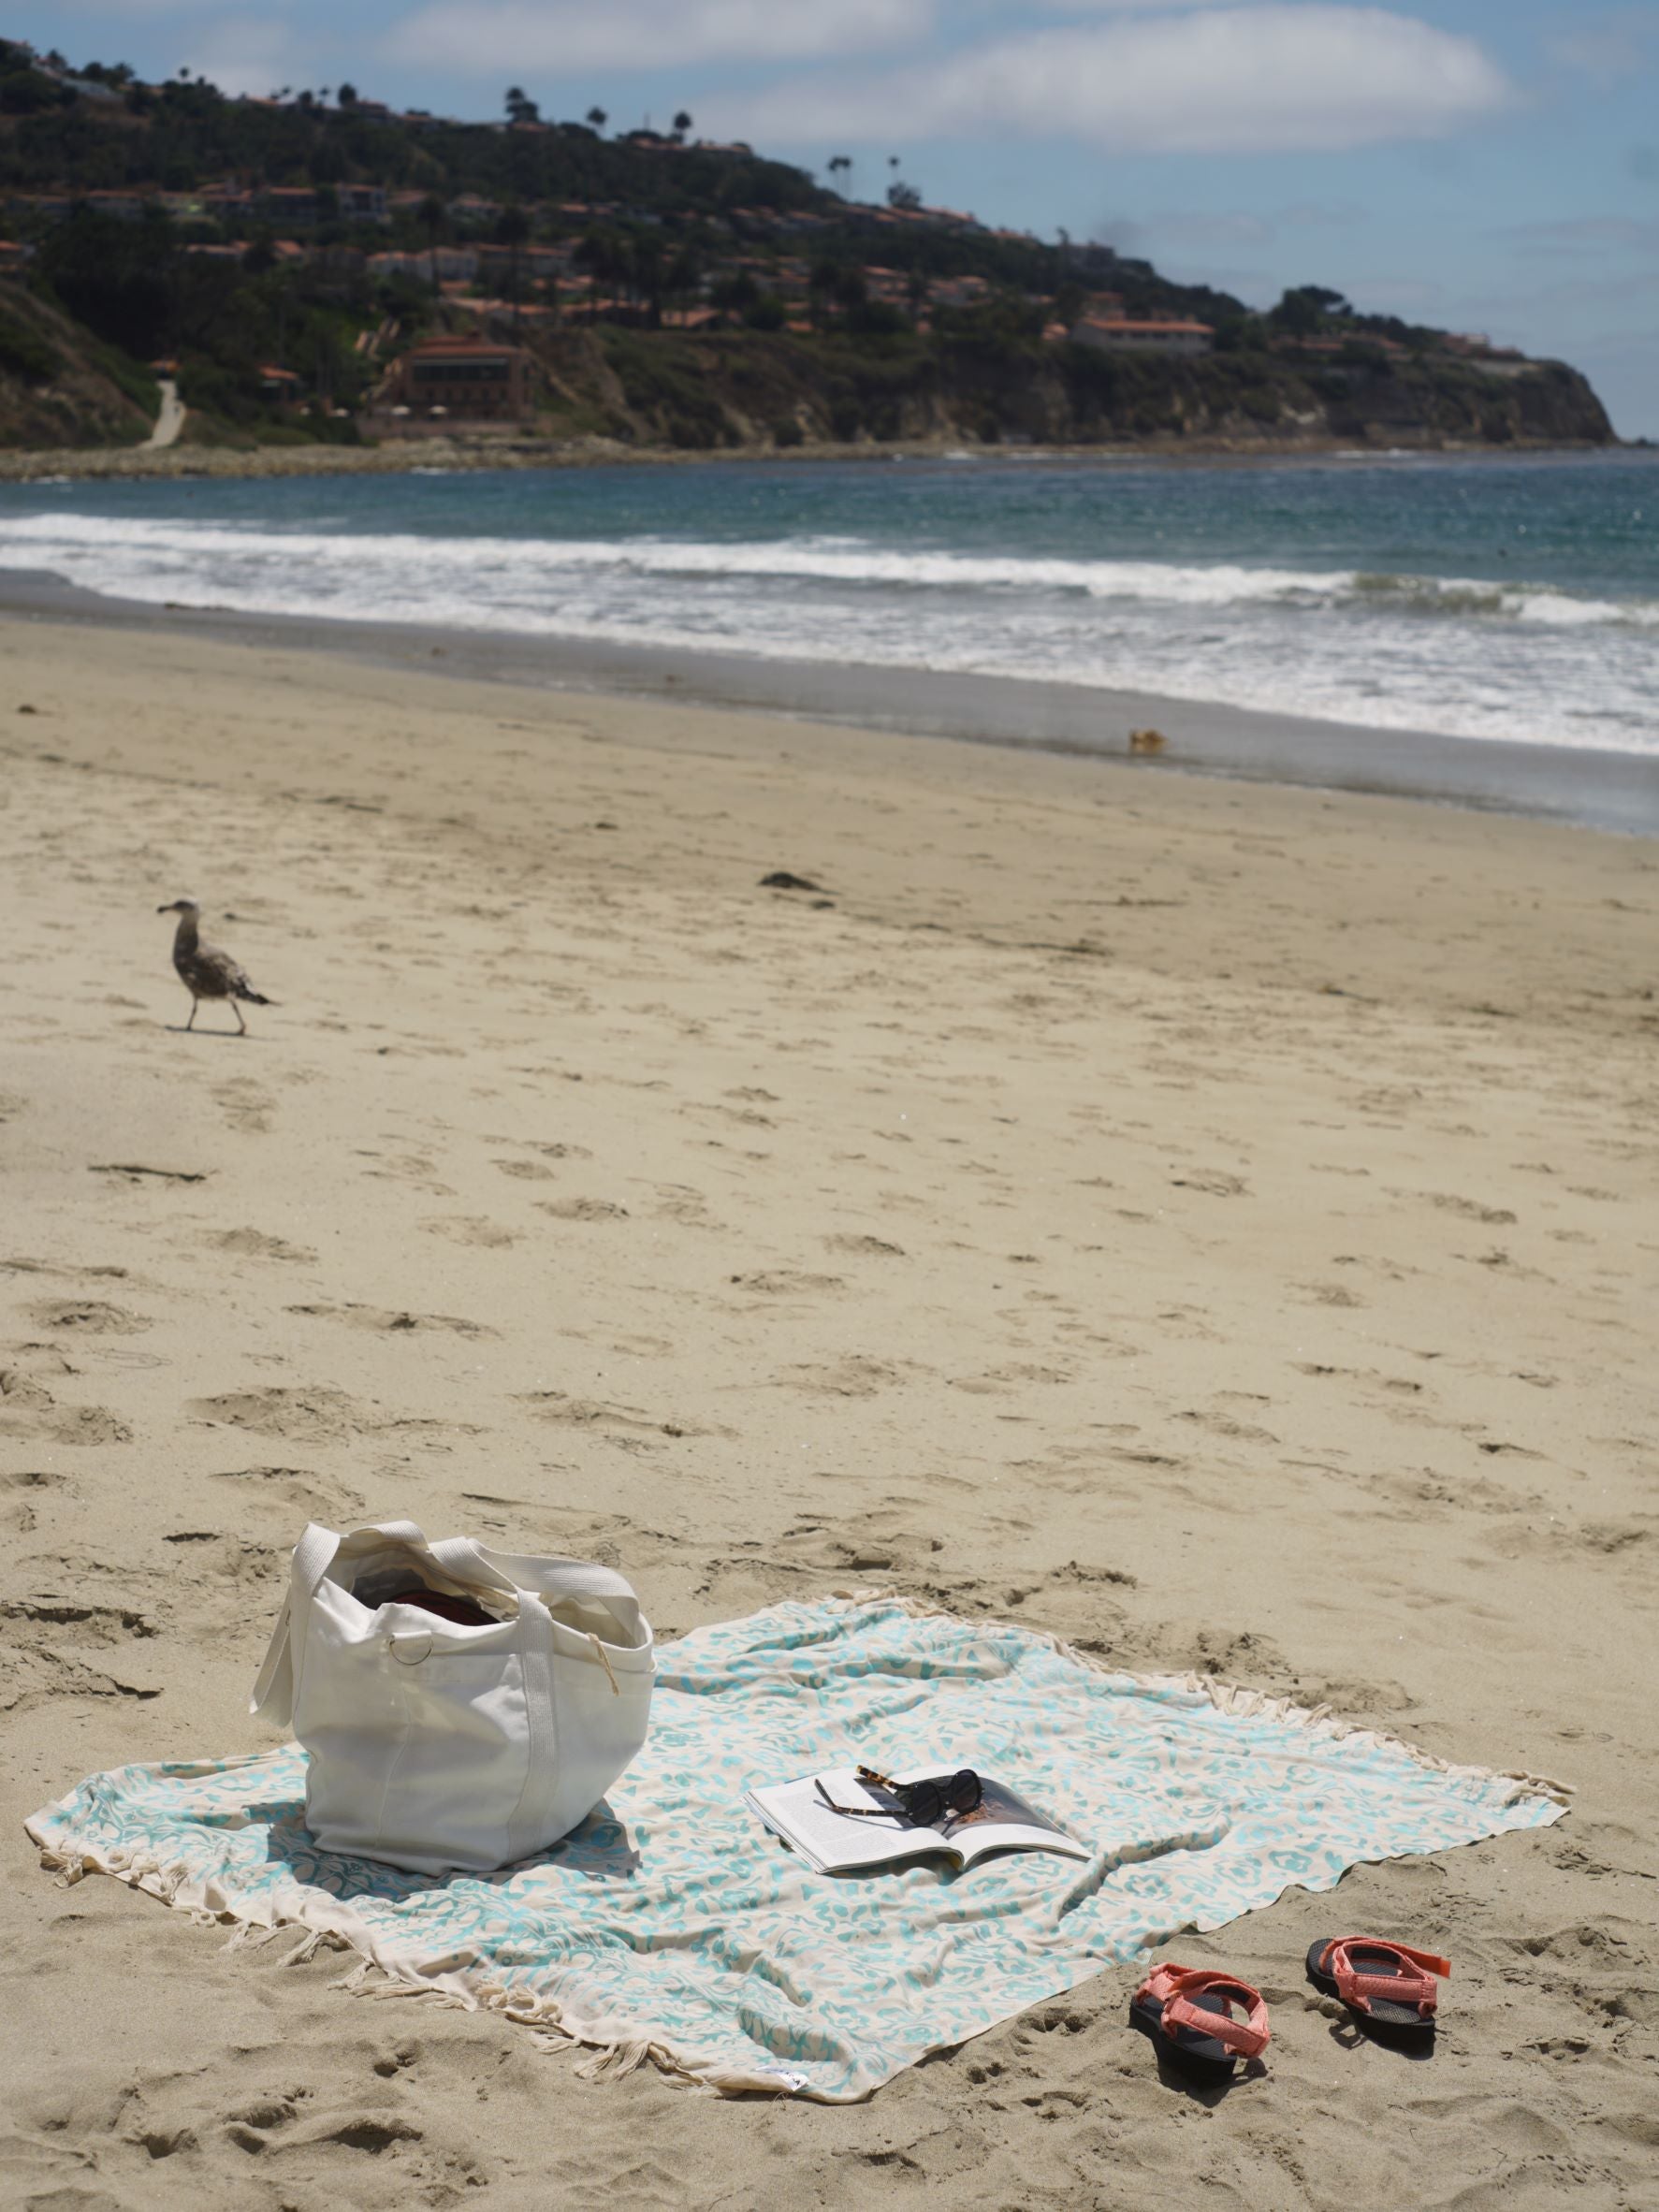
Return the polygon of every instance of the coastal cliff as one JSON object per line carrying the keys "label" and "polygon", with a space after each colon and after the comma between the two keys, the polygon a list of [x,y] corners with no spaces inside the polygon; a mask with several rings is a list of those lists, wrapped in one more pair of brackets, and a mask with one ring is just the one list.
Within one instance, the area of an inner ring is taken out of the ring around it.
{"label": "coastal cliff", "polygon": [[1288,354],[1244,348],[1191,358],[1106,354],[1079,345],[943,337],[855,344],[748,334],[698,339],[609,330],[545,341],[537,348],[547,375],[546,424],[640,443],[694,448],[931,441],[1054,445],[1177,444],[1245,449],[1344,444],[1397,446],[1604,444],[1615,439],[1608,418],[1586,378],[1563,363],[1528,362],[1493,368],[1448,357],[1418,357],[1306,362]]}
{"label": "coastal cliff", "polygon": [[[1615,442],[1605,410],[1581,373],[1554,361],[1492,367],[1439,357],[1304,363],[1288,355],[1243,348],[1190,359],[1112,356],[1067,343],[989,343],[944,336],[849,340],[744,331],[696,336],[602,327],[538,335],[530,341],[539,370],[538,405],[533,420],[487,433],[454,425],[439,440],[446,463],[525,465],[658,453],[752,455],[1001,444],[1254,453],[1347,446],[1423,450],[1599,445]],[[0,284],[0,479],[60,472],[108,473],[258,473],[408,467],[436,457],[433,438],[386,436],[349,421],[322,443],[293,423],[230,424],[201,409],[190,415],[181,444],[165,453],[141,449],[156,408],[154,379],[63,313],[14,284]]]}

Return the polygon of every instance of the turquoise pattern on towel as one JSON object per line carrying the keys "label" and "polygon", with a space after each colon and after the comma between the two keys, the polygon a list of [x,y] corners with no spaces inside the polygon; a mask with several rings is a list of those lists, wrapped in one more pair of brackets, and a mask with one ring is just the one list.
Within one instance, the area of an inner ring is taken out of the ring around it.
{"label": "turquoise pattern on towel", "polygon": [[[397,1982],[502,2009],[629,2059],[644,2056],[712,2086],[854,2100],[934,2049],[959,2043],[1185,1928],[1213,1929],[1296,1885],[1326,1891],[1354,1864],[1433,1851],[1555,1820],[1563,1808],[1538,1786],[1473,1769],[1447,1769],[1390,1739],[1192,1681],[1111,1675],[1028,1629],[918,1614],[892,1598],[785,1604],[662,1647],[649,1742],[601,1809],[551,1852],[494,1876],[433,1880],[317,1850],[303,1827],[304,1754],[296,1747],[210,1763],[131,1766],[94,1777],[28,1824],[38,1843],[72,1867],[109,1871],[171,1901],[262,1928],[289,1924],[340,1936]],[[1096,1847],[1087,1864],[1037,1854],[1003,1856],[961,1875],[930,1863],[863,1878],[814,1875],[742,1803],[745,1789],[860,1757],[899,1769],[936,1761],[993,1770]]]}

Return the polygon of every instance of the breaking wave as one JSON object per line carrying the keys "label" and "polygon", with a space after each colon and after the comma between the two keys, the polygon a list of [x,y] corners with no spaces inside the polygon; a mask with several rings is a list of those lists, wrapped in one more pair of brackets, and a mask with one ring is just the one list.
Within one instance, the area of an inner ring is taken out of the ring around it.
{"label": "breaking wave", "polygon": [[[522,615],[536,580],[561,581],[584,573],[649,577],[771,580],[931,592],[1049,595],[1221,608],[1255,603],[1310,609],[1353,603],[1411,615],[1571,627],[1600,624],[1659,628],[1659,600],[1609,601],[1542,584],[1362,571],[1305,571],[1236,564],[979,556],[940,549],[897,549],[831,536],[730,542],[659,538],[573,539],[285,531],[68,515],[22,517],[0,531],[0,565],[22,565],[7,548],[57,559],[74,581],[129,596],[181,598],[190,583],[216,604],[251,611],[341,612],[339,582],[357,599],[390,589],[402,600],[439,564],[450,583],[509,587]],[[439,619],[466,624],[470,609],[452,589]],[[479,604],[471,616],[496,628],[488,605]]]}

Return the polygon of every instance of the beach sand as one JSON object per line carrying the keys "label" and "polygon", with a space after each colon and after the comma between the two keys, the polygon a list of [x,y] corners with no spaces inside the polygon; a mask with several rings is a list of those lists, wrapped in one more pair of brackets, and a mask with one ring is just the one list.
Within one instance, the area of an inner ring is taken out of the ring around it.
{"label": "beach sand", "polygon": [[[1651,2206],[1658,2198],[1653,1441],[1658,851],[1652,841],[1390,799],[1241,784],[723,712],[422,677],[298,651],[13,620],[0,624],[5,953],[0,968],[0,1695],[5,1747],[2,2200],[63,2212],[137,2206],[848,2206],[916,2202],[930,2184],[972,2206]],[[1221,1962],[1260,1985],[1274,2013],[1266,2074],[1208,2102],[1166,2087],[1127,2020],[1127,1969],[910,2072],[859,2108],[693,2096],[650,2071],[593,2082],[499,2018],[341,1993],[338,1955],[290,1967],[102,1879],[57,1886],[21,1831],[23,1816],[95,1768],[255,1748],[245,1700],[302,1521],[386,1516],[620,1564],[664,1637],[784,1597],[870,1584],[1057,1632],[1113,1666],[1207,1670],[1398,1732],[1443,1757],[1556,1775],[1578,1793],[1558,1827],[1355,1874],[1165,1955]],[[1453,1956],[1436,2054],[1425,2064],[1359,2040],[1302,1976],[1311,1938],[1388,1932]],[[190,1035],[157,904],[187,891],[268,996],[248,1037]],[[822,895],[760,889],[775,868],[813,879]]]}

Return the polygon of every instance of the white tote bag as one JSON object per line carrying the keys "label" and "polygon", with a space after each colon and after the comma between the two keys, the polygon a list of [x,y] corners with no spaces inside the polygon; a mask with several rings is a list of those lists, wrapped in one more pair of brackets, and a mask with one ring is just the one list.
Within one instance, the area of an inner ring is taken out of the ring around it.
{"label": "white tote bag", "polygon": [[[646,1737],[655,1666],[652,1632],[627,1580],[605,1566],[495,1552],[463,1537],[429,1542],[413,1521],[386,1521],[340,1534],[312,1522],[293,1552],[289,1592],[251,1701],[251,1711],[291,1727],[308,1754],[307,1828],[324,1849],[372,1857],[423,1874],[491,1870],[541,1850],[578,1825],[635,1755]],[[415,1587],[483,1608],[488,1625],[460,1625],[420,1605],[387,1601]]]}

